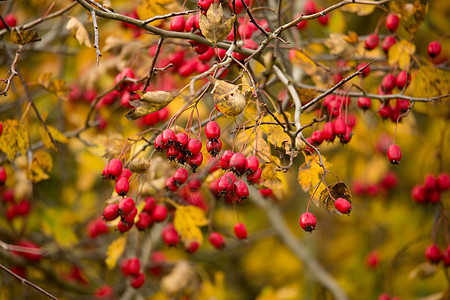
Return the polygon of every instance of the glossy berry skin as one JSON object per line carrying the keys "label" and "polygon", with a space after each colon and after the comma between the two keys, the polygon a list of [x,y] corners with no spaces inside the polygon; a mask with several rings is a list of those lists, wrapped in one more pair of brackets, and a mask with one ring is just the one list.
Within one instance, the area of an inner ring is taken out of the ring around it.
{"label": "glossy berry skin", "polygon": [[357,102],[358,106],[359,107],[365,111],[371,107],[371,99],[366,97],[359,97]]}
{"label": "glossy berry skin", "polygon": [[152,219],[156,222],[162,222],[167,218],[168,210],[167,212],[167,207],[163,205],[155,205],[152,212]]}
{"label": "glossy berry skin", "polygon": [[138,212],[137,208],[135,206],[130,213],[122,216],[122,221],[124,221],[128,224],[134,224],[134,221],[136,216]]}
{"label": "glossy berry skin", "polygon": [[335,207],[340,213],[345,214],[349,214],[352,208],[351,203],[347,200],[343,198],[337,198],[335,202]]}
{"label": "glossy berry skin", "polygon": [[322,25],[326,26],[328,23],[329,19],[328,15],[323,15],[325,16],[320,16],[318,19],[319,23]]}
{"label": "glossy berry skin", "polygon": [[208,152],[214,157],[216,157],[220,152],[222,147],[222,143],[220,139],[211,139],[207,141],[207,143],[206,147]]}
{"label": "glossy berry skin", "polygon": [[132,173],[129,169],[125,168],[122,171],[122,172],[119,178],[123,177],[127,179],[128,181],[132,175]]}
{"label": "glossy berry skin", "polygon": [[179,149],[183,149],[187,146],[189,139],[188,135],[185,133],[178,133],[176,136],[176,140],[175,144]]}
{"label": "glossy berry skin", "polygon": [[245,172],[246,160],[245,156],[241,153],[237,152],[239,153],[234,153],[230,160],[229,165],[231,169],[239,175],[241,175]]}
{"label": "glossy berry skin", "polygon": [[246,173],[251,174],[255,173],[258,170],[259,166],[259,160],[255,155],[254,157],[253,155],[246,158],[246,163],[245,165]]}
{"label": "glossy berry skin", "polygon": [[124,221],[120,220],[117,226],[118,230],[122,233],[129,231],[133,226],[135,224],[131,223],[128,223]]}
{"label": "glossy berry skin", "polygon": [[171,145],[176,142],[176,136],[173,130],[171,129],[165,129],[162,133],[162,142],[167,145]]}
{"label": "glossy berry skin", "polygon": [[138,274],[132,277],[131,282],[131,286],[136,289],[138,289],[143,286],[143,285],[145,282],[145,274],[141,273]]}
{"label": "glossy berry skin", "polygon": [[181,185],[185,183],[188,177],[188,172],[186,169],[182,168],[178,168],[175,172],[173,176],[174,179],[178,185]]}
{"label": "glossy berry skin", "polygon": [[124,199],[120,200],[119,205],[118,204],[119,211],[122,216],[127,215],[135,208],[135,203],[133,199],[129,198],[122,198]]}
{"label": "glossy berry skin", "polygon": [[170,192],[176,192],[178,189],[178,185],[174,178],[175,177],[168,177],[165,183],[165,189]]}
{"label": "glossy berry skin", "polygon": [[304,9],[303,7],[305,14],[307,14],[308,15],[316,13],[317,11],[316,5],[314,1],[312,0],[308,0],[304,2]]}
{"label": "glossy berry skin", "polygon": [[410,81],[411,78],[410,74],[409,77],[407,71],[401,71],[397,76],[396,80],[396,84],[397,88],[402,89],[407,85],[408,81]]}
{"label": "glossy berry skin", "polygon": [[129,183],[127,178],[123,177],[120,177],[116,182],[115,189],[116,193],[120,196],[123,196],[127,194],[129,190]]}
{"label": "glossy berry skin", "polygon": [[219,139],[220,137],[221,129],[220,131],[220,126],[214,121],[209,121],[205,126],[205,134],[208,140],[209,139]]}
{"label": "glossy berry skin", "polygon": [[438,57],[441,52],[441,44],[437,41],[433,41],[431,42],[430,42],[427,49],[428,53],[428,55],[432,58]]}
{"label": "glossy berry skin", "polygon": [[172,145],[170,146],[169,146],[166,152],[166,156],[169,161],[173,161],[177,158],[180,153],[178,146]]}
{"label": "glossy berry skin", "polygon": [[400,21],[399,17],[397,15],[393,14],[389,14],[386,19],[386,24],[385,22],[386,27],[389,31],[394,32],[396,31],[399,25]]}
{"label": "glossy berry skin", "polygon": [[343,135],[345,134],[346,128],[345,120],[343,118],[339,118],[334,121],[335,134],[338,136]]}
{"label": "glossy berry skin", "polygon": [[220,250],[224,248],[225,246],[225,242],[224,238],[221,234],[216,232],[212,232],[209,236],[209,242],[218,250]]}
{"label": "glossy berry skin", "polygon": [[398,164],[400,161],[402,157],[402,155],[401,150],[399,146],[395,144],[393,144],[389,146],[387,150],[387,156],[389,160],[392,164]]}
{"label": "glossy berry skin", "polygon": [[241,201],[245,200],[249,195],[249,191],[247,185],[244,181],[239,180],[233,183],[233,191],[235,196]]}
{"label": "glossy berry skin", "polygon": [[198,153],[192,156],[189,160],[189,164],[191,167],[193,172],[195,173],[196,169],[202,164],[203,160],[203,156],[202,152],[198,152]]}
{"label": "glossy berry skin", "polygon": [[411,192],[411,196],[414,202],[420,203],[424,203],[427,201],[426,197],[426,193],[425,189],[423,185],[418,185],[414,186]]}
{"label": "glossy berry skin", "polygon": [[311,232],[315,229],[316,225],[316,218],[313,214],[309,212],[305,212],[300,216],[299,223],[302,229],[307,232]]}
{"label": "glossy berry skin", "polygon": [[322,129],[324,140],[325,140],[329,142],[333,142],[335,138],[335,126],[333,122],[328,122],[323,125],[323,131]]}
{"label": "glossy berry skin", "polygon": [[[9,27],[15,27],[17,25],[17,21],[16,17],[12,14],[8,14],[4,16],[4,20]],[[4,24],[0,20],[0,30],[5,28]]]}
{"label": "glossy berry skin", "polygon": [[121,269],[122,273],[126,276],[139,274],[140,266],[140,260],[137,258],[131,258],[123,261],[121,265]]}
{"label": "glossy berry skin", "polygon": [[384,93],[389,93],[393,90],[396,85],[397,78],[392,74],[387,74],[383,79],[381,83],[381,87]]}
{"label": "glossy berry skin", "polygon": [[104,210],[103,213],[104,220],[111,221],[119,217],[119,208],[117,204],[116,203],[112,203],[108,205],[107,205]]}
{"label": "glossy berry skin", "polygon": [[106,171],[107,176],[109,176],[113,178],[119,178],[122,172],[123,166],[122,162],[118,159],[113,159],[111,160],[110,160],[107,166]]}
{"label": "glossy berry skin", "polygon": [[167,246],[172,247],[170,246],[175,246],[179,241],[179,236],[172,223],[170,223],[165,227],[164,227],[161,233],[162,235],[163,240]]}
{"label": "glossy berry skin", "polygon": [[371,50],[375,49],[378,45],[379,41],[379,38],[377,34],[370,34],[365,41],[365,47],[367,50]]}
{"label": "glossy berry skin", "polygon": [[438,175],[437,180],[438,189],[441,191],[445,191],[449,189],[450,187],[450,175],[446,173],[442,173]]}
{"label": "glossy berry skin", "polygon": [[234,227],[234,231],[237,238],[242,239],[246,239],[247,237],[247,230],[244,224],[242,223],[236,223]]}
{"label": "glossy berry skin", "polygon": [[152,225],[153,225],[153,220],[150,214],[144,211],[139,214],[139,216],[138,221],[135,223],[136,227],[140,230],[144,230]]}
{"label": "glossy berry skin", "polygon": [[430,261],[432,263],[440,263],[438,262],[442,259],[441,252],[437,245],[433,244],[429,246],[428,246],[425,251],[425,255],[426,259]]}
{"label": "glossy berry skin", "polygon": [[205,11],[207,11],[211,5],[214,1],[215,0],[198,0],[198,3],[197,3],[199,7],[200,7]]}
{"label": "glossy berry skin", "polygon": [[7,176],[6,172],[4,168],[0,166],[0,186],[5,184],[6,180],[7,180]]}
{"label": "glossy berry skin", "polygon": [[383,41],[382,43],[382,47],[383,51],[387,54],[392,45],[393,45],[397,42],[396,41],[395,37],[391,36],[387,36]]}
{"label": "glossy berry skin", "polygon": [[219,162],[220,166],[223,170],[225,170],[229,169],[229,162],[231,158],[234,154],[235,153],[230,150],[225,150],[222,155]]}
{"label": "glossy berry skin", "polygon": [[217,187],[217,190],[220,196],[221,195],[228,194],[232,192],[233,191],[234,183],[233,178],[230,176],[227,175],[230,173],[226,173],[219,179]]}
{"label": "glossy berry skin", "polygon": [[193,241],[191,242],[187,245],[185,247],[185,251],[192,254],[193,253],[195,253],[198,249],[200,245],[197,241]]}
{"label": "glossy berry skin", "polygon": [[170,29],[171,31],[182,32],[185,30],[185,20],[183,16],[176,16],[172,18],[170,25]]}
{"label": "glossy berry skin", "polygon": [[318,146],[321,145],[324,140],[323,133],[321,130],[317,130],[312,133],[311,138],[312,143],[314,146]]}
{"label": "glossy berry skin", "polygon": [[248,174],[247,177],[247,181],[250,183],[257,184],[261,178],[262,172],[261,168],[258,168],[257,171],[252,174]]}
{"label": "glossy berry skin", "polygon": [[306,20],[302,20],[304,21],[299,21],[301,22],[297,23],[297,27],[299,30],[303,30],[307,27],[307,23],[308,24]]}
{"label": "glossy berry skin", "polygon": [[191,138],[188,143],[187,148],[191,155],[192,156],[194,156],[200,152],[202,148],[202,143],[200,140],[193,138]]}
{"label": "glossy berry skin", "polygon": [[162,151],[167,148],[167,146],[162,140],[162,136],[161,134],[159,135],[155,138],[154,146],[156,151]]}
{"label": "glossy berry skin", "polygon": [[386,119],[390,117],[391,113],[391,108],[389,102],[385,102],[387,103],[380,103],[380,107],[381,106],[378,111],[378,113],[382,119]]}
{"label": "glossy berry skin", "polygon": [[407,111],[409,107],[409,101],[404,99],[398,99],[397,98],[395,107],[399,112],[403,113]]}

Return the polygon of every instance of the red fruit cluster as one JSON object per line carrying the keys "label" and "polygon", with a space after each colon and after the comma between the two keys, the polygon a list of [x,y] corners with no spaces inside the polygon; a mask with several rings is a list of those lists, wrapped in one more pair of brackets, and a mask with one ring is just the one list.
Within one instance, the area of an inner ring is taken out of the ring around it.
{"label": "red fruit cluster", "polygon": [[115,185],[115,189],[116,193],[120,196],[125,196],[128,192],[130,187],[129,180],[132,175],[131,171],[123,167],[122,161],[118,159],[111,159],[104,169],[102,173],[103,177],[109,180],[116,180]]}
{"label": "red fruit cluster", "polygon": [[128,277],[129,275],[131,278],[131,282],[130,282],[132,287],[137,289],[141,287],[145,282],[145,274],[141,272],[140,273],[141,265],[140,260],[137,258],[128,258],[130,259],[123,260],[121,264],[121,270],[124,276]]}
{"label": "red fruit cluster", "polygon": [[87,224],[87,232],[89,237],[93,239],[100,235],[103,235],[108,233],[108,228],[103,218],[99,217],[91,221]]}
{"label": "red fruit cluster", "polygon": [[178,168],[175,172],[173,176],[168,178],[166,182],[165,186],[168,191],[173,192],[177,191],[179,186],[184,184],[187,181],[188,177],[188,171],[184,168]]}
{"label": "red fruit cluster", "polygon": [[377,196],[381,193],[386,193],[396,187],[398,183],[398,177],[396,173],[392,171],[388,171],[379,182],[370,184],[366,184],[360,181],[354,181],[352,185],[352,194],[362,197],[364,196],[373,197]]}
{"label": "red fruit cluster", "polygon": [[[31,209],[31,205],[30,201],[24,198],[18,202],[15,201],[14,190],[10,189],[3,190],[1,199],[5,206],[5,216],[7,220],[11,220],[17,217],[25,217],[29,215]],[[1,170],[0,175],[1,177]]]}
{"label": "red fruit cluster", "polygon": [[448,245],[446,249],[442,252],[436,244],[431,244],[426,248],[425,253],[425,258],[430,262],[434,264],[437,264],[442,260],[445,266],[448,267],[450,264],[450,245]]}
{"label": "red fruit cluster", "polygon": [[207,142],[206,147],[208,152],[214,157],[216,157],[220,152],[222,147],[222,143],[220,139],[220,134],[221,132],[220,127],[216,122],[212,121],[209,121],[205,126],[205,134],[207,138]]}
{"label": "red fruit cluster", "polygon": [[431,175],[433,174],[428,174],[425,178],[424,182],[413,187],[411,194],[413,201],[424,204],[425,203],[439,203],[441,198],[441,193],[448,190],[450,187],[450,175],[447,173],[442,173],[437,176]]}

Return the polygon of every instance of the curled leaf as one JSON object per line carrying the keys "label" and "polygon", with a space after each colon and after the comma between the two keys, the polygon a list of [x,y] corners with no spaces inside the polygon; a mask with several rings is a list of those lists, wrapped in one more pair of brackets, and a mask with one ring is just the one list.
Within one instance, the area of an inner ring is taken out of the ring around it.
{"label": "curled leaf", "polygon": [[323,189],[320,195],[319,202],[319,206],[326,209],[326,210],[331,213],[342,214],[336,210],[335,205],[335,200],[339,198],[345,199],[351,203],[351,199],[352,197],[349,189],[344,182],[338,182],[334,184]]}
{"label": "curled leaf", "polygon": [[212,6],[208,9],[206,18],[203,14],[199,14],[199,22],[201,33],[212,43],[217,43],[222,41],[227,38],[231,31],[234,23],[236,19],[236,15],[225,21],[223,19],[223,12],[222,5],[215,2],[213,2]]}
{"label": "curled leaf", "polygon": [[239,89],[239,85],[235,85],[222,80],[220,80],[213,78],[209,79],[214,83],[214,87],[211,92],[213,95],[214,101],[217,109],[221,112],[227,116],[233,117],[239,115],[244,110],[251,95],[253,91],[248,87],[244,87],[242,91]]}
{"label": "curled leaf", "polygon": [[22,30],[18,31],[15,27],[11,31],[11,41],[16,44],[20,45],[24,45],[28,43],[39,41],[41,40],[38,35],[37,31],[36,31],[32,29],[26,30]]}
{"label": "curled leaf", "polygon": [[157,111],[163,108],[167,105],[174,100],[177,94],[173,92],[163,91],[155,91],[149,92],[135,91],[140,96],[140,100],[131,101],[130,104],[135,107],[129,111],[126,115],[127,119],[131,120],[135,120],[150,113]]}
{"label": "curled leaf", "polygon": [[53,166],[53,162],[52,158],[48,152],[41,150],[35,153],[29,168],[27,172],[27,177],[33,181],[38,182],[42,180],[48,179],[49,177],[48,173],[52,170]]}
{"label": "curled leaf", "polygon": [[71,30],[72,34],[76,39],[80,45],[84,45],[88,47],[92,47],[87,30],[86,29],[82,23],[76,18],[72,16],[69,16],[70,19],[66,26],[67,30]]}

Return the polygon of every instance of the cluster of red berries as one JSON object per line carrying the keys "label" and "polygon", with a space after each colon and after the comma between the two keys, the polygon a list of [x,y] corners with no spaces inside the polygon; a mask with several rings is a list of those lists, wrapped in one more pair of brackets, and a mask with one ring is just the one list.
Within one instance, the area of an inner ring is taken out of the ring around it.
{"label": "cluster of red berries", "polygon": [[[320,11],[322,9],[317,9],[316,4],[314,1],[310,0],[304,2],[304,6],[303,9],[304,13],[299,15],[297,15],[296,19],[297,18],[304,14],[307,15],[311,15],[316,13]],[[328,15],[327,16],[326,14],[319,17],[318,20],[320,24],[325,26],[327,25],[329,20]],[[302,21],[297,24],[297,29],[302,30],[306,29],[308,25],[308,21],[304,20],[305,21]]]}
{"label": "cluster of red berries", "polygon": [[411,196],[414,201],[418,203],[438,203],[441,198],[441,193],[448,190],[450,187],[450,175],[446,173],[442,173],[437,176],[431,175],[433,174],[428,174],[425,178],[424,182],[422,184],[418,184],[414,186],[411,192]]}
{"label": "cluster of red berries", "polygon": [[129,180],[133,173],[128,169],[123,167],[122,161],[118,159],[112,159],[108,163],[103,170],[103,177],[109,180],[115,180],[115,189],[116,193],[120,196],[124,196],[128,193],[130,185],[129,184]]}
{"label": "cluster of red berries", "polygon": [[31,204],[28,199],[23,199],[18,202],[15,201],[14,191],[11,189],[5,189],[2,193],[2,200],[5,205],[5,215],[6,219],[11,220],[17,217],[25,217],[29,215],[31,208]]}
{"label": "cluster of red berries", "polygon": [[112,104],[116,101],[120,99],[120,105],[129,109],[131,106],[129,102],[134,100],[139,99],[139,95],[133,93],[140,88],[141,84],[135,81],[137,78],[134,72],[131,68],[125,68],[115,77],[114,84],[118,85],[116,89],[110,92],[101,98],[97,104],[96,108],[99,109],[106,106],[110,106]]}
{"label": "cluster of red berries", "polygon": [[436,244],[431,244],[426,248],[425,252],[425,256],[428,261],[432,263],[437,264],[442,260],[444,264],[446,267],[450,266],[450,245],[447,246],[446,250],[442,251],[442,252]]}
{"label": "cluster of red berries", "polygon": [[137,289],[141,287],[145,282],[145,274],[141,272],[140,273],[141,265],[140,260],[137,258],[130,258],[122,261],[121,266],[121,270],[124,276],[128,277],[129,275],[131,278],[131,286]]}
{"label": "cluster of red berries", "polygon": [[392,297],[388,294],[386,293],[382,293],[378,298],[378,300],[401,300],[401,298],[399,297]]}
{"label": "cluster of red berries", "polygon": [[[307,232],[312,232],[316,227],[317,221],[315,215],[307,211],[300,216],[299,223],[302,229]],[[335,201],[334,205],[336,210],[343,214],[345,214],[349,215],[351,211],[352,207],[351,203],[346,199],[340,197],[335,199]]]}
{"label": "cluster of red berries", "polygon": [[353,182],[352,187],[352,194],[362,197],[363,196],[375,197],[381,193],[388,192],[392,189],[396,187],[398,183],[398,177],[396,173],[392,171],[388,171],[379,182],[370,184],[366,184],[362,182],[357,180]]}

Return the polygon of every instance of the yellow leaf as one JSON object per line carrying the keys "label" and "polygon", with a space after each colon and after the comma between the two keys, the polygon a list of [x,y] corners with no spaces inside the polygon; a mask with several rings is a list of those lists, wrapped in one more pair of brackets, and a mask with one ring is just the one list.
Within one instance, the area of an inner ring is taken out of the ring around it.
{"label": "yellow leaf", "polygon": [[71,30],[72,34],[76,39],[80,45],[84,45],[88,47],[92,47],[87,30],[86,29],[80,21],[76,18],[72,16],[69,16],[70,19],[66,26],[67,30]]}
{"label": "yellow leaf", "polygon": [[26,155],[26,152],[29,146],[28,134],[23,124],[22,124],[17,120],[6,120],[2,122],[3,126],[3,130],[0,136],[0,150],[4,152],[7,156],[8,160],[12,161],[19,151],[22,155]]}
{"label": "yellow leaf", "polygon": [[37,31],[36,31],[32,29],[26,30],[22,30],[18,31],[15,27],[11,31],[11,41],[16,44],[21,45],[25,45],[25,44],[41,40],[38,35]]}
{"label": "yellow leaf", "polygon": [[[350,202],[352,197],[349,189],[344,182],[338,182],[326,188],[323,189],[320,195],[319,201],[319,205],[326,210],[331,213],[341,214],[335,207],[335,200],[339,198],[343,198]],[[330,193],[331,195],[333,197],[330,197]]]}
{"label": "yellow leaf", "polygon": [[349,59],[353,58],[356,50],[356,47],[346,41],[350,38],[342,34],[336,33],[331,33],[328,39],[326,40],[325,41],[325,45],[330,49],[330,53],[338,56],[341,58],[345,59]]}
{"label": "yellow leaf", "polygon": [[416,48],[414,44],[406,40],[402,40],[393,45],[389,50],[388,55],[388,61],[390,65],[398,65],[400,69],[404,70],[408,70],[410,65],[410,58],[415,52]]}
{"label": "yellow leaf", "polygon": [[52,73],[42,73],[38,78],[37,82],[40,85],[47,91],[54,94],[59,97],[63,97],[66,93],[70,91],[70,88],[66,86],[66,82],[63,80],[59,79],[51,80],[51,77]]}
{"label": "yellow leaf", "polygon": [[52,170],[53,166],[53,162],[52,158],[50,154],[43,150],[40,150],[35,153],[31,163],[27,172],[27,177],[33,181],[38,182],[42,180],[48,179],[49,177],[48,173]]}
{"label": "yellow leaf", "polygon": [[212,6],[207,10],[207,17],[200,13],[199,16],[199,23],[200,29],[202,33],[210,42],[215,44],[224,40],[230,33],[232,29],[234,23],[236,19],[236,15],[225,21],[223,19],[223,12],[222,5],[215,2],[213,2]]}
{"label": "yellow leaf", "polygon": [[309,58],[309,53],[305,51],[304,52],[304,53],[300,51],[295,51],[295,55],[290,57],[293,64],[299,67],[310,76],[316,73],[318,68],[317,66],[312,59]]}
{"label": "yellow leaf", "polygon": [[[363,16],[371,14],[374,10],[375,9],[375,5],[355,4],[349,4],[343,7],[342,6],[342,11],[353,13],[355,13],[359,16]],[[374,3],[376,3],[375,0]]]}
{"label": "yellow leaf", "polygon": [[413,90],[415,97],[421,97],[428,98],[443,95],[450,93],[450,72],[443,70],[430,66],[424,66],[419,68],[414,79],[412,81],[414,85]]}
{"label": "yellow leaf", "polygon": [[73,227],[75,220],[72,216],[74,215],[72,210],[64,209],[58,209],[56,208],[44,207],[40,213],[41,219],[41,228],[46,234],[51,235],[60,246],[67,247],[73,246],[77,241],[77,237],[74,231],[74,227]]}
{"label": "yellow leaf", "polygon": [[121,236],[113,241],[109,246],[106,254],[106,258],[105,262],[107,266],[110,270],[114,268],[116,265],[117,261],[124,251],[125,247],[127,241],[125,236]]}
{"label": "yellow leaf", "polygon": [[[69,141],[67,137],[58,130],[52,126],[48,125],[47,124],[47,128],[53,138],[53,140],[62,143],[68,143]],[[53,144],[48,134],[43,125],[41,125],[40,128],[40,133],[44,146],[48,149],[50,149],[57,150],[56,146]]]}
{"label": "yellow leaf", "polygon": [[277,170],[280,164],[279,158],[274,156],[269,156],[270,163],[263,164],[262,169],[261,179],[259,184],[259,188],[270,188],[274,194],[277,199],[281,200],[285,198],[287,194],[288,188],[288,183],[286,178],[286,174]]}
{"label": "yellow leaf", "polygon": [[219,300],[224,300],[226,299],[225,295],[225,275],[224,273],[220,271],[216,271],[214,275],[214,283],[209,280],[209,277],[202,278],[202,286],[200,294],[199,299],[211,299],[213,298]]}
{"label": "yellow leaf", "polygon": [[[310,154],[305,158],[305,162],[300,166],[298,174],[298,181],[300,185],[305,192],[310,192],[311,195],[314,191],[314,187],[319,183],[322,178],[323,172],[323,168],[318,165],[318,164],[314,161],[319,161],[318,155],[315,155],[315,160],[313,158]],[[325,157],[322,155],[323,162],[326,169],[330,169],[331,165],[330,163],[326,161]]]}
{"label": "yellow leaf", "polygon": [[[271,115],[268,115],[263,118],[262,122],[269,123],[274,123],[274,124],[262,124],[260,128],[267,136],[267,142],[271,144],[275,147],[284,149],[283,144],[290,144],[291,138],[284,130],[279,124],[275,124],[275,120]],[[280,121],[284,122],[284,117],[280,114],[274,114]],[[287,114],[288,120],[290,120],[290,116],[291,115]]]}
{"label": "yellow leaf", "polygon": [[[181,7],[177,1],[169,0],[142,0],[136,9],[139,19],[144,20],[160,15],[164,15],[172,12],[181,11]],[[149,24],[155,26],[159,26],[165,20],[157,20]]]}
{"label": "yellow leaf", "polygon": [[178,206],[175,212],[174,221],[174,227],[181,237],[181,238],[184,243],[188,243],[191,241],[197,241],[200,245],[203,240],[203,236],[199,226],[207,225],[208,221],[205,215],[203,210],[198,207],[194,206]]}
{"label": "yellow leaf", "polygon": [[135,120],[150,113],[157,111],[163,108],[173,101],[177,95],[177,94],[173,92],[163,91],[155,91],[149,92],[135,91],[140,96],[140,100],[131,101],[130,104],[135,107],[126,114],[126,118],[130,120]]}

